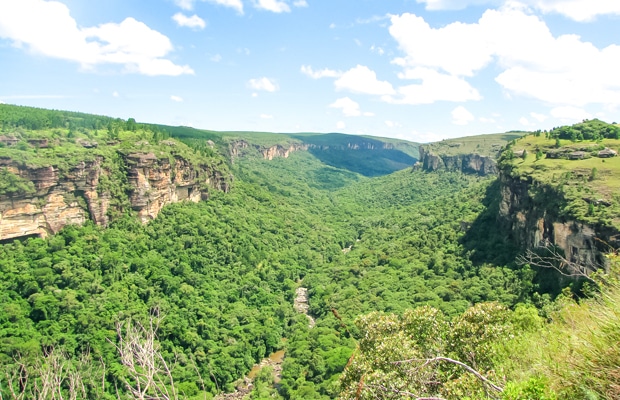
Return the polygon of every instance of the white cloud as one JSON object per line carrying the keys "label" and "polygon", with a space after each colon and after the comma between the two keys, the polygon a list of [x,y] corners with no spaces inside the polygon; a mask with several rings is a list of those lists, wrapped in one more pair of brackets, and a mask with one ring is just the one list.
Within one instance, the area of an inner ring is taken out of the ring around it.
{"label": "white cloud", "polygon": [[384,55],[385,54],[385,50],[381,47],[373,45],[370,48],[371,52],[375,52],[380,55]]}
{"label": "white cloud", "polygon": [[342,73],[338,71],[332,70],[327,68],[320,70],[316,71],[310,66],[301,65],[301,72],[310,77],[314,79],[318,79],[326,77],[336,78],[342,75]]}
{"label": "white cloud", "polygon": [[426,9],[435,11],[436,10],[460,10],[472,5],[479,5],[486,4],[501,3],[501,0],[415,0],[419,3],[423,3],[426,4]]}
{"label": "white cloud", "polygon": [[116,98],[120,97],[119,93],[116,91],[115,90],[112,94],[112,96]]}
{"label": "white cloud", "polygon": [[[545,13],[557,13],[576,21],[583,22],[590,21],[601,15],[620,15],[620,2],[613,0],[519,0],[519,3],[526,5]],[[426,10],[456,10],[465,8],[469,6],[486,4],[498,6],[504,4],[514,3],[514,0],[417,0],[417,2],[426,4]]]}
{"label": "white cloud", "polygon": [[265,77],[261,77],[263,78],[249,79],[248,85],[251,89],[272,92],[279,90],[279,86],[275,81]]}
{"label": "white cloud", "polygon": [[474,72],[486,66],[492,59],[492,55],[485,44],[489,40],[483,36],[487,33],[477,24],[467,24],[456,22],[437,29],[432,28],[423,18],[406,12],[405,14],[392,16],[389,32],[398,43],[401,50],[405,52],[406,57],[393,60],[396,64],[405,67],[430,67],[440,69],[450,74],[461,76],[472,76]]}
{"label": "white cloud", "polygon": [[371,112],[365,112],[364,111],[363,116],[368,117],[374,117],[375,115],[375,113]]}
{"label": "white cloud", "polygon": [[171,95],[170,98],[172,101],[177,102],[183,102],[183,98],[179,96],[173,95]]}
{"label": "white cloud", "polygon": [[254,92],[251,94],[251,97],[256,98],[254,97],[258,97],[258,93]]}
{"label": "white cloud", "polygon": [[274,118],[273,115],[267,114],[260,114],[260,118],[263,119],[272,119]]}
{"label": "white cloud", "polygon": [[483,117],[479,117],[478,120],[483,123],[494,123],[496,122],[495,119],[491,118]]}
{"label": "white cloud", "polygon": [[293,6],[298,7],[308,7],[308,4],[306,0],[297,0],[293,2]]}
{"label": "white cloud", "polygon": [[391,84],[386,81],[379,81],[377,78],[376,73],[365,66],[358,65],[355,67],[345,72],[340,78],[335,81],[335,86],[337,90],[346,90],[355,93],[359,93],[383,96],[388,95],[392,95],[396,93]]}
{"label": "white cloud", "polygon": [[544,122],[548,117],[546,115],[538,113],[532,112],[531,111],[530,116],[540,122]]}
{"label": "white cloud", "polygon": [[584,22],[589,21],[600,15],[620,15],[620,2],[612,0],[528,0],[527,3],[546,13],[551,12],[558,13],[577,21]]}
{"label": "white cloud", "polygon": [[409,79],[420,80],[421,84],[415,84],[403,86],[397,89],[398,96],[385,96],[383,100],[390,103],[401,104],[429,104],[439,101],[443,101],[462,102],[470,100],[480,100],[482,97],[478,91],[462,78],[438,72],[434,69],[417,67],[417,68],[407,69],[405,73],[399,74],[400,79]]}
{"label": "white cloud", "polygon": [[179,7],[185,10],[192,10],[193,8],[193,6],[194,0],[174,0],[175,4]]}
{"label": "white cloud", "polygon": [[346,128],[346,124],[342,121],[338,121],[336,125],[336,128],[342,130]]}
{"label": "white cloud", "polygon": [[216,62],[220,62],[222,60],[222,56],[220,54],[216,54],[210,57],[210,59],[211,61]]}
{"label": "white cloud", "polygon": [[361,113],[359,104],[348,97],[338,99],[333,103],[328,106],[334,108],[341,109],[344,115],[348,117],[360,116],[363,113]]}
{"label": "white cloud", "polygon": [[241,0],[206,0],[206,1],[234,9],[241,14],[243,14],[243,4]]}
{"label": "white cloud", "polygon": [[452,123],[456,125],[466,125],[470,122],[475,120],[474,116],[466,109],[462,106],[457,106],[451,113],[452,119]]}
{"label": "white cloud", "polygon": [[386,120],[385,123],[386,126],[390,128],[393,128],[402,127],[402,124],[390,120]]}
{"label": "white cloud", "polygon": [[270,11],[276,13],[290,12],[291,10],[288,4],[282,1],[276,0],[254,0],[255,7],[259,9]]}
{"label": "white cloud", "polygon": [[[243,4],[241,0],[201,0],[206,1],[215,4],[235,9],[241,14],[243,14]],[[197,0],[174,0],[175,4],[179,7],[185,10],[193,10],[194,4]]]}
{"label": "white cloud", "polygon": [[179,26],[184,27],[188,27],[197,30],[203,29],[207,26],[204,20],[196,15],[192,15],[191,17],[186,16],[181,12],[175,14],[172,18]]}
{"label": "white cloud", "polygon": [[550,112],[551,116],[560,120],[564,123],[581,121],[585,119],[593,118],[591,114],[581,108],[569,106],[564,106],[553,108]]}
{"label": "white cloud", "polygon": [[194,74],[193,70],[188,66],[177,65],[165,58],[173,49],[172,43],[165,35],[132,18],[127,18],[119,24],[110,23],[88,28],[80,28],[67,7],[58,1],[26,0],[0,2],[0,37],[10,39],[16,47],[25,48],[36,54],[77,62],[85,69],[90,69],[99,64],[116,64],[123,65],[126,71],[149,75],[171,75]]}
{"label": "white cloud", "polygon": [[525,126],[529,126],[532,125],[526,117],[521,117],[519,120],[520,123]]}
{"label": "white cloud", "polygon": [[421,67],[460,81],[460,87],[470,99],[479,98],[479,94],[464,79],[475,75],[493,62],[501,71],[494,80],[505,89],[507,96],[517,95],[534,98],[558,106],[567,105],[580,107],[590,103],[611,104],[620,104],[620,75],[616,71],[620,70],[620,46],[612,45],[601,49],[575,35],[563,35],[554,37],[545,23],[539,18],[526,12],[522,6],[512,3],[497,10],[487,10],[476,23],[453,23],[437,29],[431,28],[422,18],[412,14],[392,16],[390,32],[405,55],[392,61],[404,69],[402,77],[411,77],[411,70],[419,72]]}

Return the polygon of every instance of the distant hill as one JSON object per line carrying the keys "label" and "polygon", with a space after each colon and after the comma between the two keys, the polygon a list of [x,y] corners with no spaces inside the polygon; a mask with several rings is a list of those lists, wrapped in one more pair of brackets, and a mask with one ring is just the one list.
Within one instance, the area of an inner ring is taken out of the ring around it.
{"label": "distant hill", "polygon": [[286,157],[293,151],[307,150],[324,163],[333,167],[340,168],[366,176],[379,176],[384,175],[413,166],[417,160],[419,155],[418,148],[419,144],[402,140],[366,136],[350,135],[338,133],[281,133],[224,131],[220,132],[182,127],[174,127],[157,124],[157,128],[176,138],[192,142],[210,140],[224,153],[229,152],[231,157],[252,155],[257,156],[261,155],[265,158]]}

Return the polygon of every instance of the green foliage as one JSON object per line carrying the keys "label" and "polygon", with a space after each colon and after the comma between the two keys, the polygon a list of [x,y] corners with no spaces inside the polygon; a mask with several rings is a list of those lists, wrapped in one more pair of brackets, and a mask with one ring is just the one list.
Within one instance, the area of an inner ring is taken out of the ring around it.
{"label": "green foliage", "polygon": [[620,127],[614,124],[609,124],[594,118],[593,120],[584,120],[583,122],[570,126],[565,126],[554,128],[549,133],[550,137],[560,139],[567,139],[572,141],[583,140],[588,140],[597,141],[605,138],[612,139],[619,139]]}
{"label": "green foliage", "polygon": [[0,195],[26,195],[31,194],[35,192],[35,188],[34,183],[28,180],[24,179],[10,171],[6,168],[0,168]]}

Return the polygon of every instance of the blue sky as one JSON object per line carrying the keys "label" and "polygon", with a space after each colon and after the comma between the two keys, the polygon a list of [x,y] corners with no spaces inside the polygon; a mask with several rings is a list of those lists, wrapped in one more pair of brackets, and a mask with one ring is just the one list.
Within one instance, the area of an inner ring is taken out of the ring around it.
{"label": "blue sky", "polygon": [[217,130],[242,130],[288,132],[338,132],[393,137],[424,142],[467,135],[518,130],[548,129],[588,118],[599,118],[609,122],[620,122],[620,0],[133,0],[0,0],[0,101],[6,103],[87,112],[142,121]]}

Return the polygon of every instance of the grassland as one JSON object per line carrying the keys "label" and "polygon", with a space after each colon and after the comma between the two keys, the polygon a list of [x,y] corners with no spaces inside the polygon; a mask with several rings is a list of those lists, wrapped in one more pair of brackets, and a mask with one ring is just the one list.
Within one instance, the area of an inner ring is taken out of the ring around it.
{"label": "grassland", "polygon": [[445,140],[424,145],[424,147],[439,155],[447,155],[470,154],[474,153],[496,157],[499,155],[503,147],[509,142],[518,139],[527,133],[525,132],[510,132],[502,133],[490,134],[471,136]]}
{"label": "grassland", "polygon": [[[547,138],[543,135],[538,136],[528,135],[516,141],[510,150],[515,156],[510,162],[513,176],[530,177],[535,181],[553,186],[561,190],[568,202],[566,212],[586,222],[613,226],[620,229],[620,157],[600,158],[597,154],[600,149],[608,148],[616,151],[620,151],[620,139],[604,139],[596,141],[575,141]],[[548,154],[559,151],[568,154],[575,151],[584,151],[584,159],[550,158]],[[525,149],[525,156],[520,155]]]}

